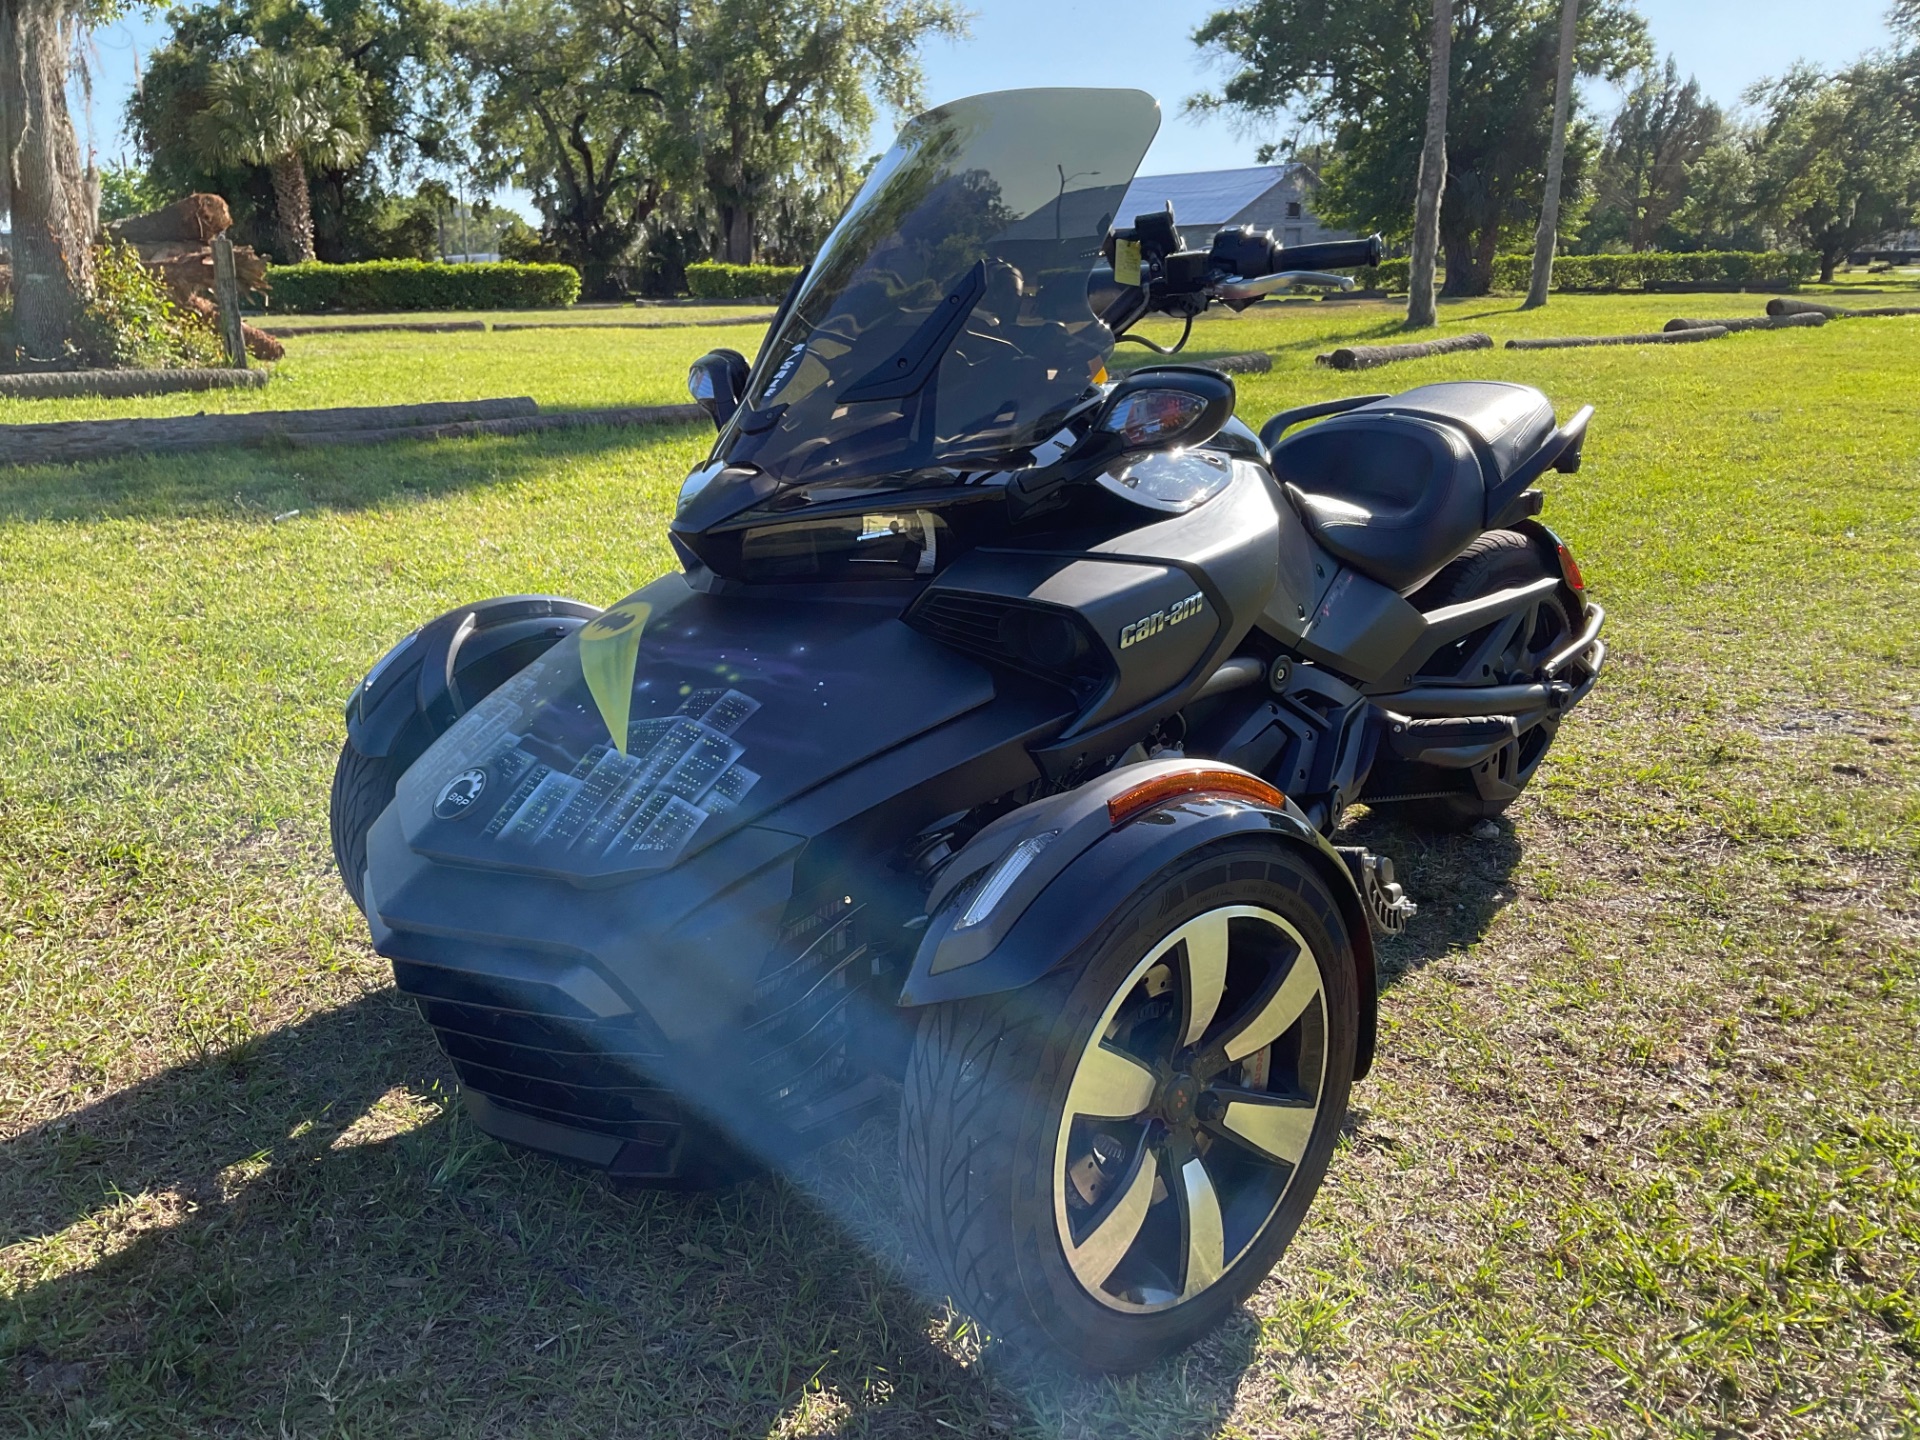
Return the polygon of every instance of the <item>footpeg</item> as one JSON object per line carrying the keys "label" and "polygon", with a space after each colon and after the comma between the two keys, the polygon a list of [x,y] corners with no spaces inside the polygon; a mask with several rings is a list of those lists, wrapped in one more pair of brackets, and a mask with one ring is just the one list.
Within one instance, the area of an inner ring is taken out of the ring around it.
{"label": "footpeg", "polygon": [[1515,717],[1500,715],[1415,719],[1398,715],[1389,716],[1388,741],[1395,755],[1403,760],[1449,769],[1467,769],[1481,763],[1517,737],[1518,729]]}
{"label": "footpeg", "polygon": [[1373,854],[1363,847],[1338,847],[1338,852],[1348,865],[1358,888],[1374,934],[1380,939],[1401,935],[1419,907],[1404,892],[1396,881],[1393,863],[1388,857]]}

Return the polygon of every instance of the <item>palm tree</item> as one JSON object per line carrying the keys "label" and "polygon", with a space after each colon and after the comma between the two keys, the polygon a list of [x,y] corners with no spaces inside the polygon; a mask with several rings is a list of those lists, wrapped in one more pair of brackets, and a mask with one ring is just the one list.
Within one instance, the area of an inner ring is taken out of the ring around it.
{"label": "palm tree", "polygon": [[313,226],[307,167],[349,165],[367,152],[368,130],[360,81],[335,52],[316,49],[276,51],[256,49],[214,65],[206,90],[208,106],[196,118],[195,144],[209,164],[229,164],[237,160],[270,168],[279,222],[296,262],[314,259]]}
{"label": "palm tree", "polygon": [[1580,0],[1563,0],[1554,113],[1541,222],[1538,229],[1528,297],[1522,308],[1539,308],[1547,303],[1556,248],[1566,139],[1570,112],[1576,30]]}
{"label": "palm tree", "polygon": [[1425,140],[1420,165],[1410,271],[1410,295],[1406,330],[1434,327],[1437,320],[1434,292],[1438,253],[1441,205],[1447,172],[1447,117],[1449,93],[1452,16],[1451,0],[1434,0],[1430,48],[1430,91]]}

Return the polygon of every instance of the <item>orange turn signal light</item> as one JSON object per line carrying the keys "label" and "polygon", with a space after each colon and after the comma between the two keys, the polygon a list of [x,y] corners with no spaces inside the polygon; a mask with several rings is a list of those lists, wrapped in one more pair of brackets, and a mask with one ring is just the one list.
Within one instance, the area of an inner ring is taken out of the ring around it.
{"label": "orange turn signal light", "polygon": [[1224,795],[1277,807],[1286,803],[1283,793],[1263,780],[1243,772],[1196,764],[1188,768],[1164,773],[1140,782],[1110,798],[1107,805],[1111,825],[1117,825],[1158,804],[1186,795],[1203,794]]}
{"label": "orange turn signal light", "polygon": [[1577,562],[1567,545],[1562,543],[1557,546],[1558,558],[1563,577],[1569,587],[1577,593],[1584,592],[1584,578]]}

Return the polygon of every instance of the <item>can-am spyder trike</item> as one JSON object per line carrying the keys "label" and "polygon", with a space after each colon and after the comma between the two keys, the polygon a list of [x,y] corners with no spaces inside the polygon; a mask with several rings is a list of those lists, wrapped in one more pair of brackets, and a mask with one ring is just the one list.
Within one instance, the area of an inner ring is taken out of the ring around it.
{"label": "can-am spyder trike", "polygon": [[1601,618],[1566,547],[1538,522],[1541,475],[1578,466],[1588,411],[1560,427],[1542,394],[1510,383],[1449,383],[1286,410],[1256,433],[1234,416],[1235,385],[1213,369],[1165,363],[1110,377],[1115,339],[1148,315],[1188,318],[1379,260],[1378,239],[1286,249],[1244,227],[1188,249],[1169,210],[1116,225],[1118,204],[1159,123],[1156,102],[1139,91],[1039,89],[964,99],[910,121],[782,305],[754,364],[723,350],[697,361],[690,382],[720,434],[681,492],[670,535],[682,568],[606,608],[524,595],[462,607],[426,625],[381,660],[354,696],[332,801],[335,853],[374,939],[452,1060],[475,1123],[496,1137],[652,1184],[710,1184],[773,1165],[898,1102],[907,1212],[935,1275],[991,1332],[1094,1369],[1131,1370],[1192,1341],[1246,1296],[1277,1261],[1315,1194],[1375,1036],[1374,938],[1410,913],[1386,861],[1328,839],[1356,801],[1445,827],[1493,816],[1516,798],[1602,667]]}

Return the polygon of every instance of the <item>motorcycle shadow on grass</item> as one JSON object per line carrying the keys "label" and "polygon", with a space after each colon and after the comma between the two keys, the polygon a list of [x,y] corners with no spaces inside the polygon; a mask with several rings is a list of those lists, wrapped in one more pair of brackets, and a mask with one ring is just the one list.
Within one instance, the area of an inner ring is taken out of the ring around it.
{"label": "motorcycle shadow on grass", "polygon": [[[796,1423],[812,1435],[926,1434],[935,1415],[965,1434],[1071,1431],[1073,1381],[1034,1391],[970,1361],[978,1344],[901,1274],[892,1123],[873,1122],[782,1179],[760,1178],[719,1193],[634,1191],[497,1144],[471,1127],[414,1008],[386,989],[184,1065],[0,1142],[0,1245],[9,1296],[0,1318],[0,1433],[83,1432],[105,1420],[172,1433],[512,1434],[555,1424],[603,1435],[760,1436]],[[1257,1332],[1245,1324],[1204,1348],[1221,1380],[1154,1406],[1159,1434],[1188,1435],[1228,1404]]]}
{"label": "motorcycle shadow on grass", "polygon": [[1398,880],[1420,909],[1404,934],[1378,942],[1378,965],[1383,1007],[1389,989],[1435,959],[1475,944],[1486,932],[1499,912],[1516,898],[1511,877],[1525,851],[1509,819],[1483,822],[1477,832],[1438,834],[1420,831],[1396,819],[1391,808],[1355,815],[1335,837],[1339,845],[1358,845],[1393,859]]}
{"label": "motorcycle shadow on grass", "polygon": [[[808,1407],[811,1434],[920,1434],[933,1416],[967,1433],[1095,1433],[1109,1422],[1132,1433],[1186,1435],[1217,1427],[1260,1346],[1260,1322],[1243,1311],[1189,1353],[1137,1378],[1101,1382],[1043,1373],[989,1352],[914,1278],[898,1220],[895,1124],[877,1119],[780,1179],[757,1179],[720,1194],[635,1192],[498,1145],[472,1129],[413,1008],[386,989],[188,1063],[0,1143],[0,1250],[13,1247],[13,1295],[0,1327],[0,1429],[73,1426],[115,1415],[203,1431],[273,1417],[286,1433],[396,1427],[395,1432],[504,1431],[563,1414],[601,1433],[766,1435]],[[1381,815],[1348,826],[1354,840],[1396,857],[1422,910],[1405,935],[1381,947],[1383,988],[1480,936],[1503,903],[1521,846],[1503,822],[1496,838],[1423,839]],[[1347,1128],[1364,1134],[1368,1114],[1356,1105]],[[445,1424],[424,1422],[431,1395]]]}

